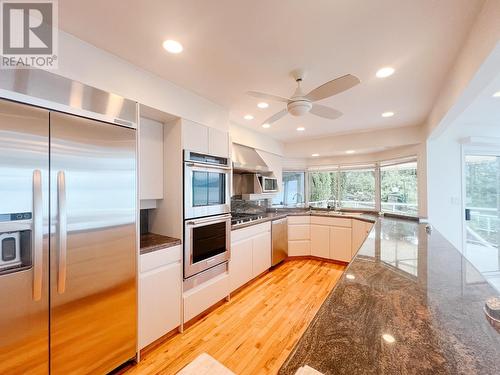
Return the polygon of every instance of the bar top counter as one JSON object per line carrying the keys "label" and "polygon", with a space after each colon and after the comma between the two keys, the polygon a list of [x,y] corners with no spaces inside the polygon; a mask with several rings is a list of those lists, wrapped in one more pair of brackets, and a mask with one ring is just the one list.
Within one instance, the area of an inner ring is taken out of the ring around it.
{"label": "bar top counter", "polygon": [[325,374],[500,374],[500,334],[486,317],[484,308],[486,299],[499,295],[463,256],[435,230],[428,234],[424,224],[403,220],[382,218],[377,221],[368,238],[332,292],[326,300],[280,370],[279,375],[294,374],[299,367],[308,365]]}

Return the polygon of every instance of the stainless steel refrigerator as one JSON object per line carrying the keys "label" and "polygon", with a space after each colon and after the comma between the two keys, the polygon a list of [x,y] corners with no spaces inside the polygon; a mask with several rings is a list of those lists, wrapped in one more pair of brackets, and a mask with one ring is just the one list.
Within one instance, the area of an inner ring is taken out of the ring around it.
{"label": "stainless steel refrigerator", "polygon": [[0,240],[1,248],[0,271],[0,374],[93,374],[106,373],[135,356],[136,342],[136,129],[129,128],[0,99]]}

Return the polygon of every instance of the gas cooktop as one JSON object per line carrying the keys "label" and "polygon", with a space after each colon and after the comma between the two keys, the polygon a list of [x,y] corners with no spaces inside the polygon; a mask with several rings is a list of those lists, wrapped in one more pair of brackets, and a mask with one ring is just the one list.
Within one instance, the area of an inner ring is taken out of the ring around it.
{"label": "gas cooktop", "polygon": [[251,221],[258,220],[264,218],[264,215],[262,214],[241,213],[232,213],[232,218],[231,223],[232,225],[236,225],[246,223]]}

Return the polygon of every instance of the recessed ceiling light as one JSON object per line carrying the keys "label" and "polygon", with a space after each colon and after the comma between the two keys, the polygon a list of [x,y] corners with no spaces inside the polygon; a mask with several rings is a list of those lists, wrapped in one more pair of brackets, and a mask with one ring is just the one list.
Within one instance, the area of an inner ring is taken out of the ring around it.
{"label": "recessed ceiling light", "polygon": [[271,125],[267,123],[265,123],[261,125],[263,126],[261,127],[266,128],[270,128]]}
{"label": "recessed ceiling light", "polygon": [[494,98],[500,98],[500,91],[498,91],[496,92],[492,95]]}
{"label": "recessed ceiling light", "polygon": [[303,127],[298,127],[296,130],[301,132],[306,130],[305,129],[304,127]]}
{"label": "recessed ceiling light", "polygon": [[395,71],[395,69],[391,67],[385,67],[380,69],[376,72],[376,76],[379,78],[385,78],[391,76]]}
{"label": "recessed ceiling light", "polygon": [[258,108],[263,109],[265,109],[269,107],[269,104],[265,102],[261,102],[257,104]]}
{"label": "recessed ceiling light", "polygon": [[254,118],[255,117],[249,114],[248,114],[244,116],[244,119],[247,120],[253,120]]}
{"label": "recessed ceiling light", "polygon": [[177,54],[183,51],[183,46],[178,42],[174,40],[165,40],[163,43],[163,48],[169,52],[175,54]]}
{"label": "recessed ceiling light", "polygon": [[354,280],[355,278],[355,276],[351,274],[348,274],[347,273],[346,278],[350,280]]}
{"label": "recessed ceiling light", "polygon": [[310,156],[314,157],[318,157],[320,155],[317,153],[315,153]]}
{"label": "recessed ceiling light", "polygon": [[395,336],[393,336],[389,334],[383,334],[382,337],[387,343],[394,343],[396,341],[394,337]]}
{"label": "recessed ceiling light", "polygon": [[354,154],[355,152],[355,150],[348,150],[347,149],[346,154]]}
{"label": "recessed ceiling light", "polygon": [[394,112],[389,111],[387,112],[382,113],[381,117],[382,115],[382,117],[386,118],[394,116]]}

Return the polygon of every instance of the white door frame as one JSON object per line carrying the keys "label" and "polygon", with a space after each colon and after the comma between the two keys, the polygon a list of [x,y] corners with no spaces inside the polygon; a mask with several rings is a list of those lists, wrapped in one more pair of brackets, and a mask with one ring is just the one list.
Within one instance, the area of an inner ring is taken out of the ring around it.
{"label": "white door frame", "polygon": [[466,254],[467,249],[466,232],[466,224],[465,216],[466,200],[466,186],[465,165],[466,161],[465,159],[467,155],[494,156],[500,157],[500,144],[486,144],[476,143],[470,142],[472,143],[462,143],[461,146],[461,193],[462,197],[461,202],[462,228],[462,253]]}

